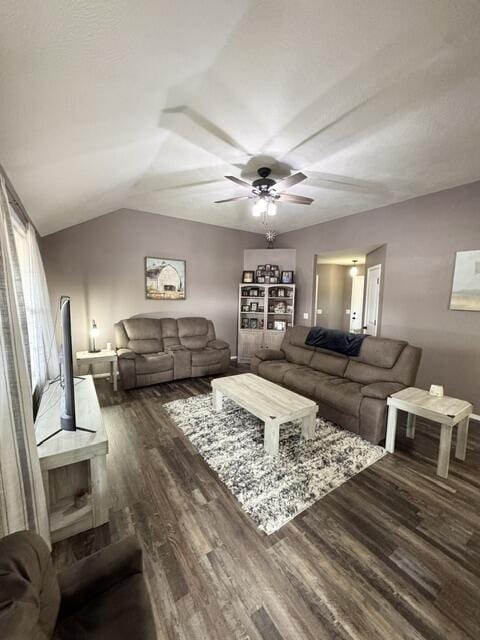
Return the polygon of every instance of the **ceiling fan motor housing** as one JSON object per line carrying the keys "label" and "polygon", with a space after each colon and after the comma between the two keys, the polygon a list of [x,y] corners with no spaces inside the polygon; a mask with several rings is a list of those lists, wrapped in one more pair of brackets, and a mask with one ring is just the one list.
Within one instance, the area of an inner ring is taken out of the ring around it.
{"label": "ceiling fan motor housing", "polygon": [[262,167],[257,170],[257,172],[261,177],[252,182],[252,186],[257,189],[263,192],[268,192],[276,183],[276,181],[267,177],[271,174],[271,169],[266,167]]}

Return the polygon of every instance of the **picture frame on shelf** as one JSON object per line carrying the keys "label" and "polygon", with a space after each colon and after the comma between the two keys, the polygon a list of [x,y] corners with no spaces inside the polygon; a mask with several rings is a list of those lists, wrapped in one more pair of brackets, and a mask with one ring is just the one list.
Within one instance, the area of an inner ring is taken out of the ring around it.
{"label": "picture frame on shelf", "polygon": [[249,328],[252,329],[257,329],[258,327],[258,320],[255,318],[250,318],[249,323]]}
{"label": "picture frame on shelf", "polygon": [[263,330],[264,328],[264,320],[262,317],[260,320],[259,318],[258,325],[258,329]]}
{"label": "picture frame on shelf", "polygon": [[248,304],[242,304],[241,309],[242,312],[249,312],[250,308]]}
{"label": "picture frame on shelf", "polygon": [[286,329],[286,321],[280,320],[275,320],[273,324],[274,326],[274,330],[279,331],[285,331]]}
{"label": "picture frame on shelf", "polygon": [[251,302],[249,311],[252,312],[258,312],[258,303],[256,302]]}
{"label": "picture frame on shelf", "polygon": [[267,329],[269,330],[273,330],[274,326],[273,327],[273,322],[271,321],[270,320],[267,324]]}
{"label": "picture frame on shelf", "polygon": [[241,328],[244,329],[248,329],[249,327],[249,319],[247,318],[242,318],[241,323]]}
{"label": "picture frame on shelf", "polygon": [[286,297],[285,293],[285,289],[283,288],[279,288],[278,287],[276,296],[280,298],[282,297]]}
{"label": "picture frame on shelf", "polygon": [[284,284],[293,284],[294,280],[294,271],[292,270],[281,271],[281,283]]}
{"label": "picture frame on shelf", "polygon": [[244,270],[242,276],[242,283],[254,283],[254,276],[255,272],[251,270]]}
{"label": "picture frame on shelf", "polygon": [[249,292],[249,296],[252,297],[258,297],[259,293],[259,289],[257,288],[251,288]]}
{"label": "picture frame on shelf", "polygon": [[278,284],[279,280],[279,278],[275,276],[270,276],[269,281],[270,279],[270,284]]}
{"label": "picture frame on shelf", "polygon": [[265,276],[261,275],[259,276],[257,276],[257,281],[256,279],[257,283],[259,283],[264,284],[265,282]]}
{"label": "picture frame on shelf", "polygon": [[257,268],[257,270],[261,272],[264,271],[265,271],[265,265],[258,265]]}

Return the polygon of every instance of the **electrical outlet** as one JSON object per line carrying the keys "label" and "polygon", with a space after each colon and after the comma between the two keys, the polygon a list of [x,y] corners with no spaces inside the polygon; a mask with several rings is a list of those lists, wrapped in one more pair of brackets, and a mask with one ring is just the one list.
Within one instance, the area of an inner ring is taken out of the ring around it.
{"label": "electrical outlet", "polygon": [[322,315],[323,313],[323,309],[317,309],[317,315]]}
{"label": "electrical outlet", "polygon": [[351,314],[351,310],[350,309],[346,309],[346,315],[350,315]]}
{"label": "electrical outlet", "polygon": [[307,313],[303,313],[303,318],[304,320],[308,320],[309,318],[309,314]]}

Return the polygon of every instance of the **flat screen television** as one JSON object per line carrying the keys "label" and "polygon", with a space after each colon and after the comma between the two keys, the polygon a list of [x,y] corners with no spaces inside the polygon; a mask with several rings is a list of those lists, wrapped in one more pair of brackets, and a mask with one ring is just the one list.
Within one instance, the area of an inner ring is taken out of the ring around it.
{"label": "flat screen television", "polygon": [[70,296],[62,295],[60,301],[60,310],[62,341],[60,359],[60,384],[62,390],[60,412],[60,425],[62,430],[71,431],[76,431],[75,396],[73,366],[71,327]]}
{"label": "flat screen television", "polygon": [[[60,428],[43,439],[36,446],[40,446],[55,436],[63,431],[71,432],[80,431],[95,433],[93,430],[77,426],[76,420],[75,399],[75,377],[73,371],[73,360],[71,326],[70,297],[62,295],[60,301],[60,310],[62,341],[60,353],[60,373],[59,382],[61,391],[59,412],[60,414]],[[51,382],[58,382],[57,379]],[[81,376],[78,380],[82,381]]]}

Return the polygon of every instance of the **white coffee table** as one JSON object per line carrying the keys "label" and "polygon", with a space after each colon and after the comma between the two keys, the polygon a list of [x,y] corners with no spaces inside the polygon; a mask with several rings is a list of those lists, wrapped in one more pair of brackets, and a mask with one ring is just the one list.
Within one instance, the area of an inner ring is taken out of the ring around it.
{"label": "white coffee table", "polygon": [[414,438],[415,432],[415,417],[419,416],[441,424],[441,428],[439,452],[437,467],[437,474],[444,478],[448,477],[452,433],[453,427],[457,425],[457,439],[455,457],[465,461],[468,435],[469,418],[473,411],[473,407],[469,402],[446,396],[440,397],[433,396],[425,390],[409,387],[392,395],[387,399],[388,413],[386,444],[386,451],[394,453],[395,436],[398,410],[402,410],[408,413],[407,420],[407,437]]}
{"label": "white coffee table", "polygon": [[271,455],[277,455],[279,450],[279,433],[280,425],[295,420],[302,419],[302,434],[305,439],[312,439],[315,433],[317,406],[315,402],[256,375],[251,373],[241,374],[240,375],[217,378],[212,381],[213,399],[213,407],[215,411],[221,411],[224,396],[232,400],[241,407],[265,422],[264,439],[264,448]]}
{"label": "white coffee table", "polygon": [[104,349],[97,352],[81,351],[76,352],[76,357],[77,365],[89,365],[89,370],[93,374],[93,365],[103,363],[110,363],[111,377],[111,381],[113,384],[113,388],[116,393],[117,389],[118,363],[117,355],[115,350],[110,350]]}

